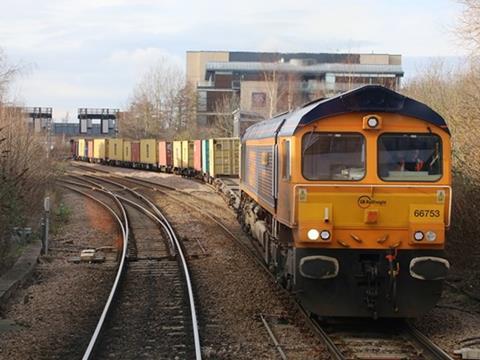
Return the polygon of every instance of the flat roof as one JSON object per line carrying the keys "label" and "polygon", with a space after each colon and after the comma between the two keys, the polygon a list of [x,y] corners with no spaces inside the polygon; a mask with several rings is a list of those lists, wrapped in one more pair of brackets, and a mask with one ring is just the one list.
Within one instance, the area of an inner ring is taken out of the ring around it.
{"label": "flat roof", "polygon": [[403,76],[403,70],[401,65],[379,64],[355,64],[333,63],[320,63],[309,65],[300,65],[289,63],[250,62],[208,62],[206,65],[206,70],[211,72],[215,71],[264,72],[274,71],[295,73],[310,74],[337,73],[355,73],[360,74],[375,73],[390,74]]}

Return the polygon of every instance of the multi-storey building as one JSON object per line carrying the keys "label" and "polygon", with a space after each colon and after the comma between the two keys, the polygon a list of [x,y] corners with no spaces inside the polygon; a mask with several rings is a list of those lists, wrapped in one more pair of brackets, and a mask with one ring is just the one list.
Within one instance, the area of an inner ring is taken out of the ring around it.
{"label": "multi-storey building", "polygon": [[379,54],[297,53],[205,51],[188,51],[187,56],[187,81],[197,90],[197,111],[199,124],[213,124],[219,116],[227,116],[237,109],[248,112],[254,112],[264,117],[270,117],[277,113],[289,110],[314,99],[333,95],[356,87],[362,84],[381,84],[393,89],[398,89],[403,75],[401,55]]}

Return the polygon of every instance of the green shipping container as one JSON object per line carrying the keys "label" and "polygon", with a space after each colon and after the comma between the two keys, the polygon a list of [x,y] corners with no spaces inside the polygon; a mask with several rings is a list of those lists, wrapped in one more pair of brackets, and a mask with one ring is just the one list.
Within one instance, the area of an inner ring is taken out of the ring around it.
{"label": "green shipping container", "polygon": [[239,172],[239,154],[240,138],[217,138],[215,139],[209,139],[209,175],[213,177],[224,176],[238,176]]}

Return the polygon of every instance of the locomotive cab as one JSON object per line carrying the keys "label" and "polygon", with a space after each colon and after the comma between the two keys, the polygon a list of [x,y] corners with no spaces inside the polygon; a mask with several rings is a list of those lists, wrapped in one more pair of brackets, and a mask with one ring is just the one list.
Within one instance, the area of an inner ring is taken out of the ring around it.
{"label": "locomotive cab", "polygon": [[[333,98],[313,103],[293,113],[275,118],[249,130],[243,140],[241,189],[242,188],[243,223],[257,240],[265,255],[265,259],[289,288],[296,292],[307,309],[320,315],[331,316],[416,317],[428,311],[439,299],[443,281],[450,266],[444,255],[445,231],[450,224],[451,195],[450,154],[450,135],[442,118],[426,106],[380,86],[371,86],[360,88]],[[273,131],[267,137],[269,125]]]}

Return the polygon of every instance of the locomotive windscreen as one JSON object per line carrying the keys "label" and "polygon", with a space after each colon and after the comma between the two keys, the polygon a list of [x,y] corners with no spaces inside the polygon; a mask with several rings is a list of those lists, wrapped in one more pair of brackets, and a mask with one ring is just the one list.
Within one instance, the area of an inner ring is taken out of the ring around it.
{"label": "locomotive windscreen", "polygon": [[309,180],[341,180],[348,181],[361,180],[365,174],[365,139],[361,134],[353,133],[328,133],[312,132],[304,135],[302,141],[302,166],[303,176]]}
{"label": "locomotive windscreen", "polygon": [[379,137],[378,142],[379,174],[380,178],[385,181],[436,181],[440,179],[442,175],[442,161],[441,140],[439,136],[432,134],[384,134]]}

